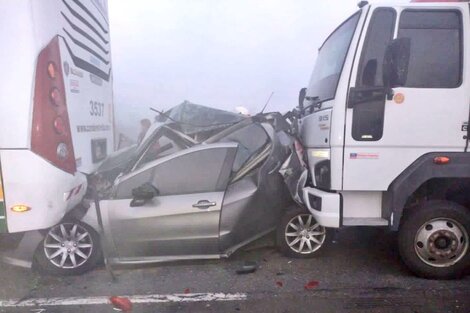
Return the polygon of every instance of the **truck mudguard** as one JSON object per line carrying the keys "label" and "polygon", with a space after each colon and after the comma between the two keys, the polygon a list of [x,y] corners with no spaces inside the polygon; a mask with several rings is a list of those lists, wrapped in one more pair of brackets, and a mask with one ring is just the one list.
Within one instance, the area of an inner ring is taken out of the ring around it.
{"label": "truck mudguard", "polygon": [[[429,180],[435,178],[470,178],[470,153],[460,152],[433,152],[421,156],[401,173],[390,185],[383,198],[383,218],[389,219],[393,213],[393,220],[391,220],[391,226],[393,230],[398,230],[405,205],[410,196],[424,183]],[[435,157],[449,157],[449,162],[445,164],[435,164]]]}

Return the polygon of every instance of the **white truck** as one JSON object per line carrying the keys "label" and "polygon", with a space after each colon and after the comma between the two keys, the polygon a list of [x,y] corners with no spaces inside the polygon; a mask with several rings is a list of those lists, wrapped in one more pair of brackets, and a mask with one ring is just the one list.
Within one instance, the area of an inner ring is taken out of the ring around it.
{"label": "white truck", "polygon": [[469,131],[468,127],[470,106],[470,14],[468,1],[455,2],[441,1],[387,5],[383,4],[370,5],[363,0],[359,5],[360,9],[337,28],[321,46],[305,97],[300,98],[299,136],[305,150],[310,179],[302,191],[304,204],[322,226],[332,228],[347,226],[389,226],[398,233],[398,244],[402,260],[416,274],[423,277],[447,279],[461,276],[470,264],[469,240],[470,228],[470,172]]}
{"label": "white truck", "polygon": [[80,203],[87,188],[87,174],[93,172],[107,155],[114,150],[112,80],[109,28],[107,14],[107,4],[105,0],[6,0],[0,2],[0,36],[2,43],[0,54],[1,81],[0,86],[0,161],[1,167],[0,204],[0,233],[16,233],[49,228],[56,224],[73,208]]}

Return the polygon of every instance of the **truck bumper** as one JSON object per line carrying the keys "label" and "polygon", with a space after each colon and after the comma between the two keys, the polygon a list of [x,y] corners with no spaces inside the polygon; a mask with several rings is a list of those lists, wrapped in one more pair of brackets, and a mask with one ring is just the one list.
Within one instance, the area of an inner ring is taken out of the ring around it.
{"label": "truck bumper", "polygon": [[308,209],[314,217],[319,224],[325,227],[338,228],[340,227],[341,211],[341,195],[337,193],[327,192],[315,188],[309,187],[303,187],[303,198],[304,202]]}

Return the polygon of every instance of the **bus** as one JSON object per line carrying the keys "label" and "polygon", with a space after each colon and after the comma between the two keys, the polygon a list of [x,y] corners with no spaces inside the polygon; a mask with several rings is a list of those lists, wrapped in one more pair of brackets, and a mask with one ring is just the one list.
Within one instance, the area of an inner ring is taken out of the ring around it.
{"label": "bus", "polygon": [[0,233],[17,233],[45,229],[57,224],[67,213],[80,203],[87,188],[87,175],[93,172],[114,148],[114,134],[111,57],[107,0],[6,0],[0,2],[0,35],[2,46],[0,53],[0,107]]}

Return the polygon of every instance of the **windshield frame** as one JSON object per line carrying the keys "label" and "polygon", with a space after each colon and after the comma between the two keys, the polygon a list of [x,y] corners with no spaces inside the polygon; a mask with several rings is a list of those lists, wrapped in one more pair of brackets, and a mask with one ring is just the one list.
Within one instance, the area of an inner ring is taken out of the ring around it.
{"label": "windshield frame", "polygon": [[[307,91],[306,100],[310,102],[308,104],[306,107],[318,105],[318,104],[335,99],[337,91],[341,78],[349,51],[350,51],[353,40],[356,33],[357,32],[363,9],[357,11],[340,24],[325,40],[322,44],[318,50],[317,59],[316,57],[314,68],[312,72]],[[314,82],[315,72],[321,51],[331,38],[344,25],[357,16],[357,20],[356,22],[350,39],[345,50],[344,58],[341,65],[335,84],[334,88],[330,88],[333,90],[330,96],[323,98],[318,98],[318,92],[312,92],[312,89],[316,90],[323,88],[320,83],[325,79],[331,76],[328,76],[320,80]],[[315,89],[312,87],[317,87]]]}

